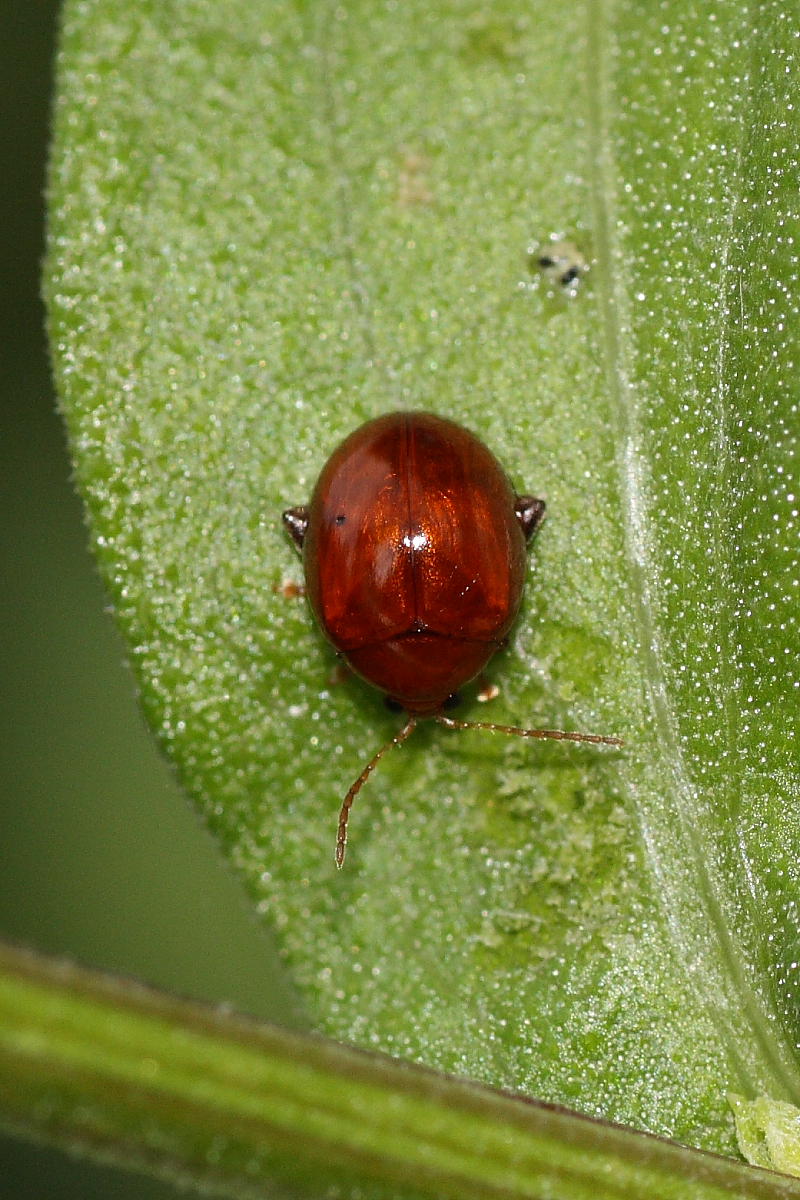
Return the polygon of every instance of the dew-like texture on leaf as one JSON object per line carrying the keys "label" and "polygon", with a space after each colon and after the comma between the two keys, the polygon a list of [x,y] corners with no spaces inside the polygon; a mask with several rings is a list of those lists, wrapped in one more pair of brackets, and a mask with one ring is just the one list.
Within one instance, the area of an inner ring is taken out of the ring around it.
{"label": "dew-like texture on leaf", "polygon": [[[263,916],[273,924],[316,1027],[347,1039],[714,1149],[735,1149],[727,1091],[798,1099],[800,802],[794,744],[798,713],[798,282],[797,31],[777,3],[442,4],[254,5],[241,0],[124,6],[116,0],[74,0],[66,5],[53,160],[47,288],[55,369],[94,542],[155,732]],[[332,864],[340,798],[372,753],[401,724],[363,684],[335,679],[333,654],[283,583],[300,580],[300,565],[279,523],[282,508],[305,502],[327,454],[359,421],[393,408],[429,408],[475,429],[504,463],[518,489],[546,497],[549,517],[534,546],[524,610],[510,644],[489,669],[501,695],[479,711],[471,694],[463,715],[624,735],[624,752],[424,728],[382,762],[353,807],[346,870]],[[532,266],[529,248],[556,236],[575,243],[592,266],[573,294],[559,294]]]}

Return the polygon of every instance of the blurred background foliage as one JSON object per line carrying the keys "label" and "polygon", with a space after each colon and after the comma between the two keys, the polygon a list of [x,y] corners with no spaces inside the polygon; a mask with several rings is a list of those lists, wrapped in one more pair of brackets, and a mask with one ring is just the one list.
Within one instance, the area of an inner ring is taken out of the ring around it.
{"label": "blurred background foliage", "polygon": [[[140,978],[189,996],[230,1003],[254,1015],[290,1022],[293,1004],[267,936],[247,907],[240,889],[179,791],[139,715],[132,681],[87,544],[80,502],[75,494],[50,376],[39,287],[44,225],[44,187],[53,59],[60,5],[52,0],[29,5],[4,4],[0,90],[3,100],[3,289],[0,295],[6,350],[1,358],[4,437],[2,526],[5,608],[0,634],[2,643],[4,731],[0,753],[0,936],[41,950]],[[169,1186],[70,1159],[57,1152],[0,1137],[0,1200],[66,1200],[71,1197],[162,1200],[178,1194]]]}

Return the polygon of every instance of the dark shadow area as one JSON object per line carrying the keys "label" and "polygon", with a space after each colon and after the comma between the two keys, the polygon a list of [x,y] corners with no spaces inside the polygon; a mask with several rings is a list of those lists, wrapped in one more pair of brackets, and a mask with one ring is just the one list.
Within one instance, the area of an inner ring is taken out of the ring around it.
{"label": "dark shadow area", "polygon": [[[59,5],[44,1],[30,5],[5,5],[0,76],[2,103],[2,260],[4,285],[0,298],[7,349],[0,358],[4,496],[0,515],[5,607],[0,629],[3,729],[0,753],[0,936],[95,966],[140,977],[162,987],[284,1021],[293,1019],[288,987],[281,977],[274,948],[247,908],[242,891],[180,793],[140,717],[122,648],[89,553],[81,506],[72,488],[65,442],[50,379],[39,281],[44,242],[44,187],[51,90]],[[172,1188],[4,1137],[0,1141],[0,1200],[126,1198],[161,1200],[178,1195]]]}

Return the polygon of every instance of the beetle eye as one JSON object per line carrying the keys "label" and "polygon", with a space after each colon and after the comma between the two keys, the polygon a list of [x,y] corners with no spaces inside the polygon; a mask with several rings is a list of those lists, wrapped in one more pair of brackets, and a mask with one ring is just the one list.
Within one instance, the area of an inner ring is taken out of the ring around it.
{"label": "beetle eye", "polygon": [[338,514],[335,518],[335,523],[337,526],[341,526],[345,523],[346,519],[345,514]]}

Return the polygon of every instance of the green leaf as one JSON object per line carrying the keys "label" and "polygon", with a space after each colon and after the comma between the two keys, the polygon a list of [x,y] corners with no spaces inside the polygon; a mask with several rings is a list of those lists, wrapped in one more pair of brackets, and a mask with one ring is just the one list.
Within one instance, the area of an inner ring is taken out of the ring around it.
{"label": "green leaf", "polygon": [[[798,712],[797,294],[798,194],[794,21],[776,0],[563,5],[477,2],[253,5],[242,0],[125,6],[117,0],[73,0],[66,4],[53,158],[47,290],[57,379],[94,541],[154,729],[259,909],[274,924],[315,1026],[337,1037],[713,1149],[735,1150],[728,1091],[798,1101],[800,798],[794,743]],[[378,744],[400,727],[364,685],[332,681],[333,658],[302,604],[281,593],[300,568],[280,527],[281,508],[305,501],[326,455],[362,419],[396,407],[435,409],[478,431],[521,487],[547,497],[549,519],[535,546],[525,609],[508,650],[494,661],[492,719],[624,735],[624,753],[425,729],[387,759],[356,801],[346,871],[332,865],[340,798]],[[567,235],[593,262],[576,296],[553,295],[531,266],[530,246]]]}
{"label": "green leaf", "polygon": [[722,1200],[733,1197],[786,1200],[800,1196],[800,1182],[579,1117],[564,1110],[530,1102],[311,1037],[303,1037],[220,1010],[208,1009],[112,978],[0,946],[0,1102],[5,1126],[77,1150],[90,1150],[116,1164],[165,1177],[178,1185],[234,1197],[372,1196],[403,1200],[432,1198],[604,1200],[684,1197],[690,1188],[693,1200]]}

